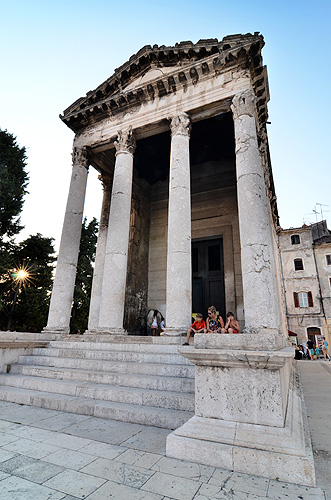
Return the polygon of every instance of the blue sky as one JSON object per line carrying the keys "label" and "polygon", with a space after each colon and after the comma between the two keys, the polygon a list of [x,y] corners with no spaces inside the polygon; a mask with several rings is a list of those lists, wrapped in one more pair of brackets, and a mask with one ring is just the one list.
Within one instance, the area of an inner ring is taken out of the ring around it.
{"label": "blue sky", "polygon": [[[0,35],[1,39],[0,62],[0,127],[14,134],[20,144],[27,148],[30,183],[21,220],[26,227],[19,237],[24,238],[37,232],[53,237],[59,242],[71,172],[71,153],[73,134],[57,117],[66,107],[108,78],[114,70],[146,44],[172,45],[183,40],[197,41],[201,38],[222,38],[226,35],[259,31],[264,35],[266,44],[263,53],[264,62],[268,67],[270,95],[268,131],[281,227],[298,227],[305,221],[315,222],[312,212],[316,202],[330,206],[322,207],[331,229],[330,170],[330,153],[327,147],[331,140],[330,113],[330,93],[331,70],[330,50],[331,2],[323,1],[224,1],[132,1],[120,2],[100,0],[88,1],[64,0],[52,1],[0,0]],[[85,212],[88,219],[99,216],[101,201],[101,188],[95,172],[90,169]]]}

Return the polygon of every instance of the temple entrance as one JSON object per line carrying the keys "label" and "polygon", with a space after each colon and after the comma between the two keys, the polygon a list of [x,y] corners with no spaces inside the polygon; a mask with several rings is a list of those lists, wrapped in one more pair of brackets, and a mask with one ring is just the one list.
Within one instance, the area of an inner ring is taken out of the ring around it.
{"label": "temple entrance", "polygon": [[224,273],[223,244],[222,237],[217,239],[197,240],[192,242],[192,313],[201,312],[206,319],[207,315],[207,310],[209,306],[214,305],[224,319],[225,315],[225,304]]}

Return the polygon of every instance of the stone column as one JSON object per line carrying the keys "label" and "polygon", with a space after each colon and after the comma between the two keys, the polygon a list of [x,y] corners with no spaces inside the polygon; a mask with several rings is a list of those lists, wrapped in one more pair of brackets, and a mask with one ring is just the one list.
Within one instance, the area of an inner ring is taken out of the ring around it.
{"label": "stone column", "polygon": [[96,253],[93,277],[88,324],[88,333],[96,333],[99,322],[99,315],[101,299],[103,275],[104,275],[104,264],[108,230],[108,224],[110,208],[110,197],[113,177],[109,175],[100,175],[99,178],[102,182],[103,188],[103,198],[100,218],[100,222]]}
{"label": "stone column", "polygon": [[123,328],[123,321],[124,313],[128,250],[130,223],[133,168],[133,156],[135,148],[135,143],[131,128],[118,133],[117,141],[115,142],[116,156],[110,210],[107,241],[104,265],[103,279],[98,331],[101,333],[126,334]]}
{"label": "stone column", "polygon": [[76,269],[79,251],[82,224],[82,220],[85,197],[88,169],[88,157],[86,148],[74,148],[72,156],[73,160],[73,165],[72,174],[66,209],[55,276],[51,298],[47,325],[44,329],[45,332],[50,332],[69,333],[69,327],[76,274]]}
{"label": "stone column", "polygon": [[257,140],[255,96],[254,91],[247,90],[234,96],[231,107],[234,119],[236,150],[236,164],[238,207],[240,234],[243,289],[245,316],[245,331],[253,333],[263,330],[275,333],[279,333],[281,323],[277,289],[275,257],[273,251],[272,228],[272,221],[269,209],[263,168]]}
{"label": "stone column", "polygon": [[189,141],[190,133],[190,120],[186,113],[173,118],[170,125],[171,129],[171,148],[170,171],[168,216],[167,268],[166,301],[166,335],[178,335],[186,331],[191,321],[192,295],[191,252],[191,208],[190,175]]}

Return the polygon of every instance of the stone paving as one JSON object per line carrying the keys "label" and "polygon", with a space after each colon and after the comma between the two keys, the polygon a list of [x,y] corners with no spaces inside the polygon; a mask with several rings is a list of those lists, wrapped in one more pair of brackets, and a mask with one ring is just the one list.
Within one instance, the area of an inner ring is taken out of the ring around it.
{"label": "stone paving", "polygon": [[325,500],[326,496],[320,488],[310,488],[252,476],[177,460],[165,457],[165,442],[169,430],[37,408],[0,401],[0,499],[9,500],[111,500],[260,500],[264,499],[281,500]]}

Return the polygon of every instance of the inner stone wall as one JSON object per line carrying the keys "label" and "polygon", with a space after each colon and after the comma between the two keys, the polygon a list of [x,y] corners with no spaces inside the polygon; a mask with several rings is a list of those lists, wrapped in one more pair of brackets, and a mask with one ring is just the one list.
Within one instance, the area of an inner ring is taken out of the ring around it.
{"label": "inner stone wall", "polygon": [[152,186],[152,193],[150,215],[149,256],[148,267],[148,309],[158,309],[165,317],[166,311],[166,301],[167,247],[168,217],[168,180],[164,181],[160,181]]}
{"label": "inner stone wall", "polygon": [[125,302],[124,327],[129,333],[133,334],[142,335],[146,334],[146,318],[147,304],[148,282],[148,261],[150,222],[150,187],[147,182],[142,180],[135,176],[133,186],[131,209],[128,260],[128,265]]}

